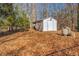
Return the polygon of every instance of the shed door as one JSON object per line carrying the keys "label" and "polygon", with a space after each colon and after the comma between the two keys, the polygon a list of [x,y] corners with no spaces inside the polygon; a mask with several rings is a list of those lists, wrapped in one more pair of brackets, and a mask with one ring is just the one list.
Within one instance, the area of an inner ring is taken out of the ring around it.
{"label": "shed door", "polygon": [[44,22],[43,23],[43,31],[56,31],[57,29],[57,23],[54,21],[46,21]]}
{"label": "shed door", "polygon": [[48,21],[48,31],[52,31],[54,27],[53,28],[54,24],[53,26],[53,21]]}

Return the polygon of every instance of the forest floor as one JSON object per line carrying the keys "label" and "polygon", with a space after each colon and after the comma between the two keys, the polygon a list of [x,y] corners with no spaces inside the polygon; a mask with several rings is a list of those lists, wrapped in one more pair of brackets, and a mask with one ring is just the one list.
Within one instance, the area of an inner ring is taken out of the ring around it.
{"label": "forest floor", "polygon": [[44,32],[32,31],[28,31],[26,32],[19,32],[9,35],[1,37],[0,38],[0,55],[3,56],[67,56],[65,55],[72,56],[79,55],[79,33],[77,32],[75,32],[75,37],[71,36],[62,36],[58,33],[60,32]]}

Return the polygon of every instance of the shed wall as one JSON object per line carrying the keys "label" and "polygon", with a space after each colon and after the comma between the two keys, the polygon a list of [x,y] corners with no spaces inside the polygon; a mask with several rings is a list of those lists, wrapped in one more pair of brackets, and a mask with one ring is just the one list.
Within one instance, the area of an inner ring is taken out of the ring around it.
{"label": "shed wall", "polygon": [[57,21],[53,19],[51,20],[43,20],[43,31],[57,31]]}

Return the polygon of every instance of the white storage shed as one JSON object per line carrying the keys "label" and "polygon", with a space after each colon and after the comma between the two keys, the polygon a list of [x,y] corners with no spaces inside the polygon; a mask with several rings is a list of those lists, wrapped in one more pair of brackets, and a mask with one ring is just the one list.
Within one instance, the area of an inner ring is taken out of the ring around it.
{"label": "white storage shed", "polygon": [[35,22],[35,29],[39,31],[57,31],[57,20],[51,17],[45,19],[44,20],[40,20]]}

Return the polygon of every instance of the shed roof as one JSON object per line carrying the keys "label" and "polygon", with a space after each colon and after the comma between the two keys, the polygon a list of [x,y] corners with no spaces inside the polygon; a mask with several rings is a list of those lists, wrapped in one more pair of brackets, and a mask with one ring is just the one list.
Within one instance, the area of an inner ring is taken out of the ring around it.
{"label": "shed roof", "polygon": [[34,22],[32,23],[38,23],[43,21],[44,20],[48,20],[46,19],[51,20],[53,19],[54,20],[57,20],[51,17],[47,17],[49,18],[46,18],[42,20],[37,20]]}

